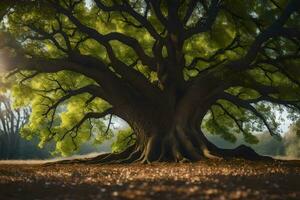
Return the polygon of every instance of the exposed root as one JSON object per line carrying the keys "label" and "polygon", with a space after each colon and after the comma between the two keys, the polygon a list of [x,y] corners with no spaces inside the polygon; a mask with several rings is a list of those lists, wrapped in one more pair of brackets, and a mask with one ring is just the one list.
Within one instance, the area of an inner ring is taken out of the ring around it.
{"label": "exposed root", "polygon": [[[138,162],[139,163],[147,164],[155,162],[177,162],[182,163],[191,162],[195,161],[181,155],[180,151],[176,151],[177,156],[174,157],[174,160],[166,159],[162,154],[155,160],[151,160],[145,152],[141,153],[140,149],[136,149],[130,153],[129,153],[128,149],[123,152],[119,153],[115,153],[103,154],[93,158],[89,158],[68,160],[57,161],[57,162],[46,163],[46,165],[61,164],[77,164],[75,163],[84,164],[121,164]],[[257,154],[252,148],[242,145],[234,149],[218,149],[218,152],[214,152],[206,151],[202,152],[204,156],[203,158],[216,160],[237,158],[256,161],[260,160],[267,161],[271,161],[274,159],[268,156],[264,156]]]}
{"label": "exposed root", "polygon": [[[109,153],[101,154],[98,156],[92,158],[72,159],[67,160],[63,160],[52,162],[46,163],[45,165],[65,164],[101,164],[120,163],[125,163],[129,161],[130,161],[130,155],[134,153],[135,151],[135,145],[132,145],[122,152],[118,153]],[[123,160],[124,160],[124,162],[120,162]]]}
{"label": "exposed root", "polygon": [[251,148],[245,145],[241,145],[236,148],[232,150],[229,150],[227,154],[232,157],[245,159],[248,160],[265,160],[265,161],[269,160],[273,160],[273,158],[268,156],[264,156],[260,155]]}
{"label": "exposed root", "polygon": [[222,158],[222,157],[215,155],[212,154],[212,152],[211,154],[209,150],[205,149],[204,151],[203,149],[203,154],[205,157],[206,158],[216,160],[221,160]]}
{"label": "exposed root", "polygon": [[255,161],[261,160],[268,161],[272,161],[273,159],[272,157],[266,156],[261,155],[254,151],[252,148],[245,145],[241,145],[234,149],[222,149],[215,146],[214,147],[211,151],[210,150],[208,156],[205,157],[210,159],[215,157],[213,156],[215,156],[219,159],[229,159],[236,158]]}
{"label": "exposed root", "polygon": [[139,157],[141,153],[139,149],[139,148],[137,149],[133,152],[126,158],[119,160],[114,161],[113,163],[119,163],[117,164],[127,163],[131,163],[136,161]]}
{"label": "exposed root", "polygon": [[[132,163],[137,162],[146,164],[156,162],[193,162],[198,161],[202,159],[212,159],[216,160],[238,158],[248,160],[259,160],[270,161],[274,159],[267,156],[262,156],[257,153],[251,148],[245,145],[241,145],[234,149],[223,149],[219,148],[213,144],[208,141],[203,142],[199,145],[200,139],[197,143],[189,141],[188,145],[182,145],[182,141],[180,146],[174,138],[162,141],[158,141],[157,142],[155,138],[151,138],[143,148],[137,145],[132,145],[122,152],[118,153],[110,153],[102,154],[98,156],[93,158],[89,158],[68,160],[64,160],[55,162],[48,163],[45,165],[58,164],[72,164],[76,163],[91,164],[115,164]],[[194,156],[197,155],[197,158]]]}

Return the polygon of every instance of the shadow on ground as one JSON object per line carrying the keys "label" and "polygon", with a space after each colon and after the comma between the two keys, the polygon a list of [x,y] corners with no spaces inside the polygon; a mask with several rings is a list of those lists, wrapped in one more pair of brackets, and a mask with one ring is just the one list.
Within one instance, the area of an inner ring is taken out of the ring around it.
{"label": "shadow on ground", "polygon": [[0,190],[1,198],[6,199],[136,199],[206,199],[296,199],[300,199],[299,181],[300,179],[300,161],[270,162],[252,162],[237,160],[232,161],[203,161],[192,164],[161,164],[143,165],[139,164],[123,165],[53,165],[49,166],[29,164],[0,164]]}

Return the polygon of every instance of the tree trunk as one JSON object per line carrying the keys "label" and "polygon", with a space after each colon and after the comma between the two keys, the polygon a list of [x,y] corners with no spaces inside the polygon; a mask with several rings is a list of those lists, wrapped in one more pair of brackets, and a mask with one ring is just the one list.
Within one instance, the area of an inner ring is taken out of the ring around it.
{"label": "tree trunk", "polygon": [[[121,161],[131,162],[136,161],[144,163],[159,162],[174,162],[197,161],[204,159],[238,158],[242,158],[250,160],[257,160],[268,159],[268,157],[258,155],[254,150],[249,147],[242,145],[234,149],[221,149],[219,148],[208,140],[200,129],[200,124],[188,123],[180,117],[175,117],[168,126],[163,126],[152,123],[156,119],[151,119],[147,122],[148,128],[143,129],[141,125],[137,127],[133,126],[133,130],[137,133],[138,139],[133,152],[135,152],[134,159],[130,153],[129,158]],[[184,113],[178,113],[181,117]],[[172,119],[171,115],[169,119]]]}

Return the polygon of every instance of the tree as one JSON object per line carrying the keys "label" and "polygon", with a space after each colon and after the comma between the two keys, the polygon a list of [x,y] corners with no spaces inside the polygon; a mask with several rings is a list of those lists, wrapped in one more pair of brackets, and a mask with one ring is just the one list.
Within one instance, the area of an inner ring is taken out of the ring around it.
{"label": "tree", "polygon": [[288,131],[287,132],[284,136],[285,154],[287,156],[291,158],[299,158],[300,156],[299,147],[300,149],[300,121],[298,120],[297,119],[296,123],[292,124]]}
{"label": "tree", "polygon": [[6,96],[4,95],[0,95],[0,158],[10,159],[17,155],[18,153],[19,148],[20,144],[20,135],[19,137],[20,128],[25,124],[28,119],[29,112],[28,108],[20,109],[15,109],[15,110],[12,108],[10,99]]}
{"label": "tree", "polygon": [[242,157],[250,159],[262,158],[247,146],[241,146],[232,150],[221,149],[207,140],[203,132],[215,133],[228,140],[235,141],[235,134],[243,134],[245,140],[250,143],[258,142],[252,132],[266,128],[271,135],[278,136],[278,124],[275,117],[274,107],[285,109],[292,114],[298,112],[300,107],[299,78],[300,0],[260,0],[256,1],[236,0],[188,0],[138,0],[134,1],[118,0],[94,0],[93,2],[80,0],[22,0],[4,4],[9,7],[3,24],[2,45],[2,66],[13,73],[9,75],[23,84],[14,87],[14,95],[19,97],[16,104],[21,105],[25,102],[31,102],[33,112],[29,123],[23,130],[25,135],[39,133],[42,143],[54,139],[57,143],[57,150],[65,152],[77,149],[78,145],[93,137],[93,133],[98,132],[102,138],[109,132],[112,115],[117,116],[128,122],[135,136],[135,143],[121,153],[107,154],[94,158],[91,162],[140,162],[198,160],[205,158],[232,157]]}
{"label": "tree", "polygon": [[116,140],[112,143],[111,148],[112,148],[112,152],[121,152],[127,149],[126,148],[130,147],[128,146],[134,145],[135,141],[134,134],[131,129],[123,129],[125,130],[120,130],[117,135]]}

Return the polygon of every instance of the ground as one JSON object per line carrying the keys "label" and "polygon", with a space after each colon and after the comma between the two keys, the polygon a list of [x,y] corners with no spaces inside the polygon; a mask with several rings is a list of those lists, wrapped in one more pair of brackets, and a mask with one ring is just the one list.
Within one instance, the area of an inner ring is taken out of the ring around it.
{"label": "ground", "polygon": [[170,199],[174,200],[183,199],[271,199],[300,199],[300,161],[284,162],[254,162],[239,160],[232,160],[230,161],[203,161],[195,163],[168,164],[164,163],[147,165],[141,164],[117,165],[106,165],[62,164],[46,166],[39,164],[11,164],[13,163],[0,164],[0,195],[1,199],[107,199]]}

